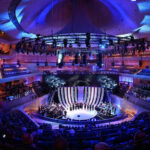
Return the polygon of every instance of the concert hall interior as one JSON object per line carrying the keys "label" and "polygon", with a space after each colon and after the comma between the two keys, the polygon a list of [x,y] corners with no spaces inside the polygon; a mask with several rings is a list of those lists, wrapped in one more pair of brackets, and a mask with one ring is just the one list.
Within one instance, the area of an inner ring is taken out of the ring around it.
{"label": "concert hall interior", "polygon": [[150,150],[150,0],[0,0],[0,150]]}

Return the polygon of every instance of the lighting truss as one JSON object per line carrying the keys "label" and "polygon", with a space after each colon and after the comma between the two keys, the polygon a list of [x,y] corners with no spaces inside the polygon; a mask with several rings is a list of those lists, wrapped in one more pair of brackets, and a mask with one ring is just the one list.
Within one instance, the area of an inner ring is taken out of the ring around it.
{"label": "lighting truss", "polygon": [[[106,34],[89,33],[90,37],[90,38],[87,37],[87,33],[69,33],[65,34],[58,34],[49,36],[45,36],[37,35],[37,37],[35,38],[22,38],[22,40],[17,44],[16,49],[19,53],[21,51],[25,51],[25,52],[29,49],[38,52],[51,54],[49,53],[57,53],[57,51],[63,51],[63,53],[74,53],[72,54],[79,53],[87,53],[91,52],[94,54],[100,53],[100,52],[113,50],[115,46],[119,46],[124,47],[125,43],[128,43],[132,41],[131,39],[133,38],[129,37],[119,37]],[[87,42],[86,44],[87,38],[88,38],[90,46],[89,44],[87,48]],[[22,45],[26,45],[26,50],[25,48],[24,50]],[[67,39],[67,43],[65,42]]]}

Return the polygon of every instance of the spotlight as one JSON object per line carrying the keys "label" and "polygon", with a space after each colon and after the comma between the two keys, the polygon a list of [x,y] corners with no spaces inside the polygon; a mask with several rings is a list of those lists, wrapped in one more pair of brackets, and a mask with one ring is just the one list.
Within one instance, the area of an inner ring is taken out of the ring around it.
{"label": "spotlight", "polygon": [[102,49],[102,50],[106,48],[106,45],[105,44],[101,44],[100,46],[99,44],[100,49]]}
{"label": "spotlight", "polygon": [[90,40],[91,36],[90,38],[90,33],[86,33],[86,37],[85,42],[87,48],[90,48]]}
{"label": "spotlight", "polygon": [[76,53],[75,56],[75,64],[78,64],[78,53]]}
{"label": "spotlight", "polygon": [[109,45],[111,46],[115,45],[114,44],[112,39],[109,39]]}
{"label": "spotlight", "polygon": [[144,52],[146,48],[145,45],[145,40],[144,37],[141,41],[141,50]]}
{"label": "spotlight", "polygon": [[53,39],[52,48],[56,48],[57,44],[56,39]]}
{"label": "spotlight", "polygon": [[87,48],[90,48],[90,40],[88,39],[86,39],[85,42]]}
{"label": "spotlight", "polygon": [[64,64],[63,60],[64,58],[63,54],[62,53],[58,53],[58,57],[57,64],[59,68],[62,68]]}
{"label": "spotlight", "polygon": [[102,39],[99,39],[99,45],[103,44],[102,43]]}
{"label": "spotlight", "polygon": [[97,56],[97,66],[100,68],[102,68],[102,53],[98,53]]}
{"label": "spotlight", "polygon": [[117,43],[118,44],[120,44],[121,39],[119,37]]}
{"label": "spotlight", "polygon": [[86,38],[89,39],[91,38],[90,33],[86,33]]}
{"label": "spotlight", "polygon": [[36,40],[39,41],[40,39],[40,34],[36,34]]}
{"label": "spotlight", "polygon": [[75,45],[76,43],[79,48],[81,45],[78,37],[77,39],[76,37],[75,41]]}
{"label": "spotlight", "polygon": [[86,63],[87,60],[87,57],[85,53],[82,57],[83,63],[84,64],[86,65],[87,61]]}
{"label": "spotlight", "polygon": [[133,37],[132,35],[130,40],[132,44],[132,46],[136,46],[135,45],[134,41],[135,43],[134,39],[134,35]]}
{"label": "spotlight", "polygon": [[67,47],[68,41],[69,40],[65,39],[63,41],[65,49]]}
{"label": "spotlight", "polygon": [[16,45],[16,51],[19,52],[21,48],[21,43],[19,41]]}

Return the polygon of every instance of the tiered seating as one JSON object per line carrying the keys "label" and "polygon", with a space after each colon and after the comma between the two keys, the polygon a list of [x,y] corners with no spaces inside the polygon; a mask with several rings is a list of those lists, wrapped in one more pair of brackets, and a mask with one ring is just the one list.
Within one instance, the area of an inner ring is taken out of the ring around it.
{"label": "tiered seating", "polygon": [[150,69],[144,69],[139,73],[137,74],[139,75],[150,75]]}
{"label": "tiered seating", "polygon": [[19,65],[15,64],[5,64],[7,65],[2,65],[2,71],[3,77],[9,77],[13,76],[22,75],[26,74],[31,73],[28,69],[24,67],[20,67]]}
{"label": "tiered seating", "polygon": [[142,100],[150,101],[150,87],[138,87],[130,89],[129,94],[131,94]]}
{"label": "tiered seating", "polygon": [[[15,111],[8,114],[7,117],[1,117],[0,128],[0,149],[18,149],[22,150],[27,149],[48,150],[49,149],[54,150],[52,149],[58,150],[59,143],[63,144],[61,146],[62,150],[66,150],[68,149],[75,150],[79,149],[86,150],[90,150],[94,149],[95,144],[100,142],[104,142],[108,144],[111,149],[115,150],[119,150],[124,149],[124,150],[131,149],[137,150],[141,149],[148,150],[150,143],[150,113],[143,113],[137,116],[134,121],[122,123],[122,124],[104,126],[102,127],[97,127],[92,124],[87,124],[86,127],[65,127],[61,125],[58,130],[52,130],[51,124],[41,124],[40,128],[38,128],[23,114],[19,111]],[[67,148],[62,148],[65,146]]]}
{"label": "tiered seating", "polygon": [[9,53],[9,51],[4,51],[1,47],[0,50],[0,55],[8,55]]}
{"label": "tiered seating", "polygon": [[[40,97],[40,96],[44,96],[43,95],[48,93],[49,92],[49,88],[47,88],[47,86],[43,83],[39,81],[36,81],[32,83],[32,86],[34,91],[36,95]],[[43,86],[43,84],[44,84],[44,85]]]}

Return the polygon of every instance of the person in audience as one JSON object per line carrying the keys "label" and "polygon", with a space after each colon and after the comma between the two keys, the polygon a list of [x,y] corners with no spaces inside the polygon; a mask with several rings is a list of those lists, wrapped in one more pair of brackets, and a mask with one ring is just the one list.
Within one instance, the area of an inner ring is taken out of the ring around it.
{"label": "person in audience", "polygon": [[22,140],[25,145],[32,145],[33,143],[33,138],[32,134],[28,133],[24,133],[22,137]]}
{"label": "person in audience", "polygon": [[61,137],[59,137],[55,140],[54,145],[55,150],[68,150],[68,145],[67,141],[63,138]]}
{"label": "person in audience", "polygon": [[75,130],[73,128],[69,130],[70,135],[73,136],[75,135]]}
{"label": "person in audience", "polygon": [[94,150],[111,150],[110,146],[106,143],[102,142],[99,142],[99,143],[95,145]]}

